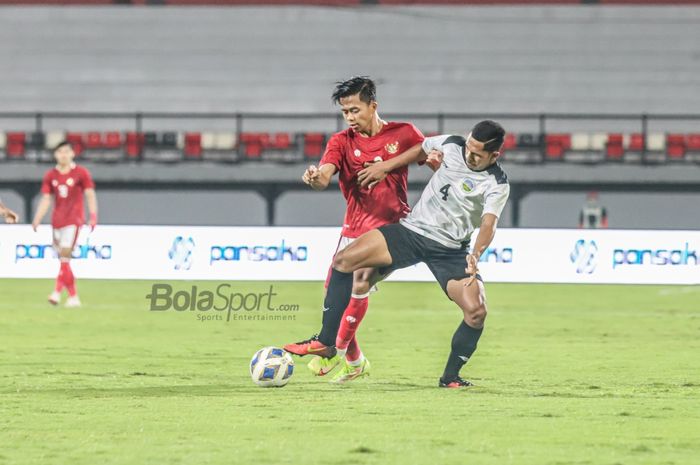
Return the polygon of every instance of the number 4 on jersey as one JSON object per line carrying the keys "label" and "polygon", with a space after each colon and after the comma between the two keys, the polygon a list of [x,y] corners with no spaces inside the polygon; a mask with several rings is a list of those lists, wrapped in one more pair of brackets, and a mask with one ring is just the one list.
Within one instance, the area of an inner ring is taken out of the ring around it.
{"label": "number 4 on jersey", "polygon": [[447,200],[449,192],[451,185],[447,184],[448,185],[444,185],[439,191],[443,194],[442,199],[443,201]]}

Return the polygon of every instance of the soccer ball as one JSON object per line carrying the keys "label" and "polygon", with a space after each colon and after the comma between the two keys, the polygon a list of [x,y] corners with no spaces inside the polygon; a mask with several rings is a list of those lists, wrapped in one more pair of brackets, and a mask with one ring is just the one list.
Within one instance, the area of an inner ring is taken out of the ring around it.
{"label": "soccer ball", "polygon": [[289,353],[280,348],[274,347],[266,347],[257,351],[251,360],[250,367],[250,371],[253,382],[257,385],[263,387],[282,387],[286,385],[293,374],[294,366],[294,361]]}

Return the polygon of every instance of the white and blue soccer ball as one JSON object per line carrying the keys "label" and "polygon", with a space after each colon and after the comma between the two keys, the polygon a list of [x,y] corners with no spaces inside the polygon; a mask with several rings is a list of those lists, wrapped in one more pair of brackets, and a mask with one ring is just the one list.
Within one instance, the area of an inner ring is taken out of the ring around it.
{"label": "white and blue soccer ball", "polygon": [[253,382],[257,385],[263,387],[282,387],[286,385],[293,374],[294,368],[294,361],[289,353],[280,348],[274,347],[266,347],[257,351],[251,359],[250,367],[250,371]]}

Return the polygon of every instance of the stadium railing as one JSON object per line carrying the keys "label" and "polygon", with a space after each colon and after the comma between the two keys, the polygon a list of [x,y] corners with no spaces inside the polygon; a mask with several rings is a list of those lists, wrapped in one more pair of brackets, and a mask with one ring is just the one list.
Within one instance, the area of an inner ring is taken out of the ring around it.
{"label": "stadium railing", "polygon": [[[261,160],[285,163],[315,162],[322,156],[326,142],[332,133],[345,128],[342,118],[337,114],[191,113],[162,113],[0,112],[0,162],[52,162],[52,147],[64,139],[72,144],[79,159],[101,162],[148,161],[172,162],[191,161],[211,161],[231,163],[252,162]],[[487,118],[502,120],[510,128],[510,121],[517,121],[516,130],[508,133],[504,147],[504,161],[529,164],[565,162],[595,164],[608,162],[642,164],[674,162],[700,163],[700,115],[640,114],[497,114],[416,113],[386,115],[387,119],[413,121],[427,135],[454,132],[464,133],[477,120]],[[590,130],[592,123],[594,128],[607,127],[606,131]],[[563,132],[562,127],[579,128]]]}

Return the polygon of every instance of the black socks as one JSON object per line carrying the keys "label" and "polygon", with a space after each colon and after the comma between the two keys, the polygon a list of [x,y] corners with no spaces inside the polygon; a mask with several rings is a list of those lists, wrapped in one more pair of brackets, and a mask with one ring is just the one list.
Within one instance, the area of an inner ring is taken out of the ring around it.
{"label": "black socks", "polygon": [[319,335],[319,341],[327,346],[334,346],[342,318],[343,314],[351,299],[353,280],[353,272],[345,273],[333,269],[331,275],[324,302],[323,325],[322,329]]}
{"label": "black socks", "polygon": [[478,341],[484,329],[476,329],[471,327],[462,321],[453,336],[451,346],[451,352],[448,359],[442,379],[448,381],[457,377],[461,368],[465,365],[476,349]]}

